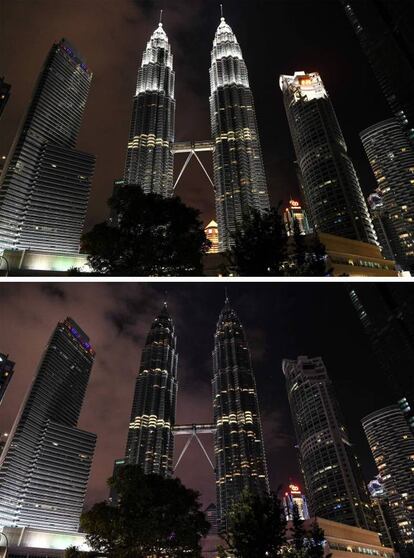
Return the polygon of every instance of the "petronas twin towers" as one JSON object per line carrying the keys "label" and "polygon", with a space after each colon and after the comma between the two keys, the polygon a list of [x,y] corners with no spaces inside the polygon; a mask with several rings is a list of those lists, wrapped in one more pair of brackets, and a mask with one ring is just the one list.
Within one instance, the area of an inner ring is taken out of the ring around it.
{"label": "petronas twin towers", "polygon": [[177,393],[177,366],[176,337],[173,322],[165,303],[160,313],[152,323],[142,354],[140,367],[137,377],[126,448],[125,459],[116,462],[139,465],[146,474],[154,473],[169,476],[174,472],[173,461],[174,435],[197,428],[214,435],[218,523],[221,529],[225,529],[227,512],[237,500],[244,488],[262,496],[269,491],[266,462],[256,388],[249,349],[243,327],[227,298],[220,314],[214,338],[212,391],[213,399],[214,421],[212,425],[175,425],[175,416]]}
{"label": "petronas twin towers", "polygon": [[[213,154],[215,199],[219,236],[219,248],[222,252],[232,245],[232,235],[251,210],[263,211],[269,208],[269,200],[258,132],[253,97],[250,88],[247,69],[235,34],[222,17],[213,42],[210,82],[211,87],[210,104],[212,139],[207,143]],[[124,179],[125,183],[139,185],[145,193],[154,192],[166,197],[174,195],[173,163],[175,134],[175,77],[172,50],[161,21],[146,46],[139,69],[130,130]]]}

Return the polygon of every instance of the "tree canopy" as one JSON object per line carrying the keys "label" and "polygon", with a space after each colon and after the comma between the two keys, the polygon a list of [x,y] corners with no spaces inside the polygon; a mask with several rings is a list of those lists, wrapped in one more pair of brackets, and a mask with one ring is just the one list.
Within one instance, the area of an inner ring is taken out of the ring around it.
{"label": "tree canopy", "polygon": [[144,194],[139,186],[129,185],[117,189],[109,201],[112,217],[111,222],[105,222],[95,225],[92,230],[84,235],[82,241],[82,248],[89,256],[90,265],[95,272],[100,274],[134,276],[192,276],[203,275],[202,258],[210,246],[210,242],[206,238],[198,210],[188,207],[177,197],[165,198],[156,194]]}
{"label": "tree canopy", "polygon": [[200,539],[207,534],[210,526],[201,510],[198,493],[185,487],[178,479],[166,478],[154,474],[144,475],[140,467],[127,465],[121,468],[108,482],[111,488],[117,494],[117,506],[104,502],[98,503],[81,516],[81,528],[87,535],[88,542],[94,551],[101,552],[109,558],[140,558],[168,556],[170,558],[180,558],[186,556],[201,557]]}

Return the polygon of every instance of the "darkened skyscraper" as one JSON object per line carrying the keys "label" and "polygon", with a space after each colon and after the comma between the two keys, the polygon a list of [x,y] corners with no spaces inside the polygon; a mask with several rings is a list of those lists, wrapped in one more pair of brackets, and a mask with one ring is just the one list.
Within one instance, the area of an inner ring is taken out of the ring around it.
{"label": "darkened skyscraper", "polygon": [[165,197],[173,195],[173,156],[172,152],[175,130],[175,100],[174,96],[175,76],[173,69],[173,57],[167,36],[160,22],[147,44],[138,73],[130,130],[124,179],[126,184],[137,185],[146,193],[156,193]]}
{"label": "darkened skyscraper", "polygon": [[217,221],[219,230],[219,252],[228,249],[232,243],[231,236],[247,214],[253,209],[263,212],[269,208],[269,199],[258,131],[253,97],[250,87],[247,69],[237,39],[229,25],[221,17],[221,22],[217,30],[213,45],[210,75],[210,84],[211,88],[210,105],[212,136],[214,147],[213,155]]}
{"label": "darkened skyscraper", "polygon": [[214,420],[216,428],[215,439],[216,473],[217,507],[218,524],[220,529],[226,529],[226,514],[239,498],[242,491],[246,489],[260,495],[268,494],[269,489],[267,471],[256,385],[248,345],[243,327],[227,298],[218,320],[213,351],[213,398]]}
{"label": "darkened skyscraper", "polygon": [[363,483],[360,469],[354,454],[334,390],[323,361],[320,357],[312,358],[300,356],[295,360],[283,360],[283,372],[285,376],[288,396],[299,451],[301,467],[305,482],[310,515],[320,517],[370,530],[372,523],[368,494]]}
{"label": "darkened skyscraper", "polygon": [[414,545],[414,435],[410,430],[403,414],[397,404],[374,412],[362,419],[362,424],[386,492],[390,506],[390,510],[398,530],[397,535],[399,542],[402,546],[401,550],[408,546]]}
{"label": "darkened skyscraper", "polygon": [[0,179],[0,248],[17,249],[29,249],[53,252],[78,252],[88,203],[94,164],[94,156],[74,149],[79,131],[92,78],[92,74],[75,49],[63,38],[59,43],[54,44],[47,58],[37,83],[27,112],[17,133]]}
{"label": "darkened skyscraper", "polygon": [[[397,237],[401,248],[392,255],[392,259],[397,259],[405,268],[414,266],[414,148],[406,137],[399,121],[394,117],[371,126],[360,133],[361,140],[378,184],[378,189],[388,219],[388,223],[395,231],[394,235],[387,235]],[[402,250],[403,261],[401,261],[400,250]]]}
{"label": "darkened skyscraper", "polygon": [[414,420],[412,411],[414,411],[414,349],[414,292],[412,288],[402,289],[389,284],[378,283],[366,285],[360,284],[349,287],[350,297],[362,325],[372,345],[373,353],[382,376],[379,381],[386,381],[389,392],[395,403],[399,403],[401,410],[405,413],[414,433]]}
{"label": "darkened skyscraper", "polygon": [[10,96],[10,92],[11,86],[7,83],[5,82],[4,77],[0,77],[0,119]]}
{"label": "darkened skyscraper", "polygon": [[376,244],[377,240],[365,200],[362,193],[354,166],[347,152],[347,147],[331,101],[318,73],[307,74],[303,72],[297,72],[292,76],[284,75],[280,76],[280,84],[284,97],[284,102],[296,155],[306,207],[311,224],[318,231],[369,243]]}
{"label": "darkened skyscraper", "polygon": [[14,365],[15,363],[9,360],[7,355],[0,353],[0,403],[1,403],[5,394],[6,390],[13,375],[14,371]]}
{"label": "darkened skyscraper", "polygon": [[[414,16],[414,6],[412,0],[340,0],[351,23],[357,37],[393,114],[397,117],[414,146],[414,45],[412,29],[412,23]],[[371,90],[368,95],[376,95]]]}
{"label": "darkened skyscraper", "polygon": [[173,436],[173,430],[175,423],[177,388],[177,369],[178,355],[176,351],[176,339],[173,322],[165,303],[162,311],[153,322],[143,349],[140,366],[136,382],[135,391],[128,434],[125,463],[140,466],[145,474],[153,473],[167,476],[172,473],[173,450],[174,445]]}
{"label": "darkened skyscraper", "polygon": [[0,465],[0,526],[25,526],[58,531],[78,531],[96,440],[96,435],[78,429],[77,424],[94,358],[94,354],[87,336],[72,319],[68,318],[58,324],[47,345],[35,377],[16,419],[2,455]]}

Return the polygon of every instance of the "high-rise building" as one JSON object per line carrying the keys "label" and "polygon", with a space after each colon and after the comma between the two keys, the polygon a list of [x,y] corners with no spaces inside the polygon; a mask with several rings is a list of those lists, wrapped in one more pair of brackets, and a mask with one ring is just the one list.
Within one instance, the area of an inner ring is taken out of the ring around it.
{"label": "high-rise building", "polygon": [[11,87],[10,84],[6,83],[4,79],[4,77],[0,77],[0,119],[10,96],[10,91]]}
{"label": "high-rise building", "polygon": [[372,220],[383,256],[390,261],[394,260],[397,262],[405,262],[406,258],[403,249],[401,241],[393,224],[392,219],[384,203],[381,191],[378,189],[368,196],[367,202]]}
{"label": "high-rise building", "polygon": [[233,244],[232,235],[243,221],[244,217],[252,210],[262,212],[269,209],[269,199],[256,118],[253,96],[250,88],[248,74],[239,44],[232,30],[222,17],[214,39],[211,58],[210,81],[211,90],[210,103],[212,138],[215,148],[213,154],[214,176],[216,203],[216,212],[219,231],[219,252],[225,251]]}
{"label": "high-rise building", "polygon": [[300,519],[304,520],[309,519],[309,515],[306,497],[305,496],[297,485],[290,484],[287,491],[285,493],[283,499],[283,505],[287,522],[293,520],[293,514],[295,505],[297,508]]}
{"label": "high-rise building", "polygon": [[0,249],[29,249],[50,252],[61,252],[78,253],[89,197],[95,161],[94,156],[75,149],[76,142],[92,79],[92,74],[80,56],[69,42],[63,39],[50,50],[38,80],[27,112],[17,133],[0,178]]}
{"label": "high-rise building", "polygon": [[377,526],[377,531],[379,532],[382,544],[387,547],[398,549],[398,541],[396,523],[391,512],[388,498],[380,475],[377,475],[373,480],[368,483],[368,490],[370,495],[372,511],[373,510]]}
{"label": "high-rise building", "polygon": [[225,304],[220,314],[215,335],[213,355],[213,381],[212,379],[214,422],[216,427],[215,440],[217,511],[219,530],[226,529],[226,514],[238,500],[244,488],[258,495],[268,494],[269,487],[265,454],[257,393],[250,353],[243,327],[237,315],[226,298]]}
{"label": "high-rise building", "polygon": [[318,231],[369,243],[376,244],[377,240],[368,210],[354,166],[347,152],[347,147],[331,101],[319,74],[315,73],[296,72],[293,76],[285,75],[280,76],[280,86],[283,93],[285,106],[296,156],[305,203],[311,225]]}
{"label": "high-rise building", "polygon": [[301,235],[306,235],[311,233],[312,231],[308,221],[305,209],[303,209],[298,201],[291,199],[287,208],[286,206],[283,216],[284,223],[288,236],[291,236],[295,234],[295,224],[296,224]]}
{"label": "high-rise building", "polygon": [[352,447],[332,384],[321,357],[312,358],[300,356],[295,360],[283,360],[283,372],[285,376],[288,396],[299,451],[301,467],[305,482],[310,516],[316,516],[367,529],[371,528],[372,522],[368,494],[363,483],[361,472]]}
{"label": "high-rise building", "polygon": [[96,435],[78,429],[77,424],[95,355],[88,337],[70,317],[58,323],[45,350],[36,374],[18,414],[0,460],[0,526],[27,526],[55,531],[77,531],[82,510],[96,442]]}
{"label": "high-rise building", "polygon": [[213,220],[211,220],[204,230],[207,239],[211,242],[211,246],[208,251],[208,253],[218,253],[219,249],[219,238],[218,227],[217,223]]}
{"label": "high-rise building", "polygon": [[[399,122],[395,117],[371,126],[360,133],[361,138],[365,151],[378,184],[378,191],[381,195],[384,208],[388,216],[389,223],[395,231],[395,235],[398,239],[402,249],[404,259],[401,263],[412,267],[414,263],[414,147],[410,143]],[[401,259],[401,254],[396,253],[393,258]]]}
{"label": "high-rise building", "polygon": [[146,45],[138,73],[136,88],[133,103],[133,108],[127,152],[124,180],[126,184],[140,186],[145,193],[155,193],[167,197],[173,195],[173,156],[172,152],[175,130],[175,100],[174,96],[175,80],[175,74],[173,68],[173,57],[170,45],[161,21]]}
{"label": "high-rise building", "polygon": [[392,405],[374,412],[362,419],[362,425],[384,486],[390,506],[391,513],[394,517],[398,531],[398,539],[402,546],[401,550],[414,544],[414,436],[410,429],[400,408],[396,405]]}
{"label": "high-rise building", "polygon": [[139,465],[145,474],[153,473],[167,476],[172,473],[174,440],[173,439],[173,429],[175,425],[176,401],[178,385],[177,380],[177,372],[178,356],[176,348],[176,337],[173,322],[165,303],[160,313],[153,321],[143,349],[139,371],[137,376],[127,441],[125,461],[119,464]]}
{"label": "high-rise building", "polygon": [[7,355],[0,353],[0,405],[4,397],[6,390],[13,375],[14,371],[14,367],[15,363],[9,360]]}
{"label": "high-rise building", "polygon": [[363,328],[371,344],[373,354],[379,370],[383,374],[378,377],[380,382],[385,381],[390,395],[403,411],[414,433],[414,377],[412,373],[414,365],[414,293],[411,288],[396,288],[391,284],[377,283],[368,285],[356,284],[349,287],[351,301]]}
{"label": "high-rise building", "polygon": [[[393,114],[397,117],[409,139],[414,145],[414,46],[411,23],[414,17],[414,6],[411,0],[340,0],[363,50],[370,64],[379,86],[387,101]],[[375,91],[368,94],[375,95]]]}
{"label": "high-rise building", "polygon": [[213,535],[217,534],[218,531],[217,526],[217,509],[216,504],[212,503],[206,508],[205,513],[207,520],[210,524],[210,530],[208,534]]}

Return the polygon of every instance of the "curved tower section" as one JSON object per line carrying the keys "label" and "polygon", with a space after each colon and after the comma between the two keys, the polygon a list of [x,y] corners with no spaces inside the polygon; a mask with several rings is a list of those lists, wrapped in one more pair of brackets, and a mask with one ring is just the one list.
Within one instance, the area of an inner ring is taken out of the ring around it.
{"label": "curved tower section", "polygon": [[213,158],[217,221],[219,229],[219,252],[228,249],[232,243],[232,235],[252,208],[261,212],[269,208],[269,200],[252,93],[250,88],[247,69],[236,36],[222,16],[213,44],[210,78],[211,91],[210,102],[212,137],[215,147]]}
{"label": "curved tower section", "polygon": [[213,378],[212,382],[214,418],[216,428],[215,441],[217,507],[218,525],[221,530],[226,530],[226,515],[245,488],[260,495],[268,494],[269,488],[258,400],[250,353],[243,327],[238,317],[226,298],[225,305],[219,317],[216,330],[213,354]]}
{"label": "curved tower section", "polygon": [[177,387],[177,367],[178,355],[176,351],[176,338],[173,322],[165,303],[163,309],[153,322],[149,331],[142,354],[139,372],[137,377],[128,435],[125,460],[127,464],[139,465],[145,474],[153,473],[168,476],[172,471],[173,449],[173,429],[175,422]]}
{"label": "curved tower section", "polygon": [[167,36],[160,22],[147,44],[138,73],[136,89],[134,98],[124,178],[126,184],[138,184],[145,193],[156,193],[166,197],[171,196],[173,192],[173,155],[171,150],[174,141],[175,125],[175,100],[174,96],[175,78],[173,67],[173,57]]}

